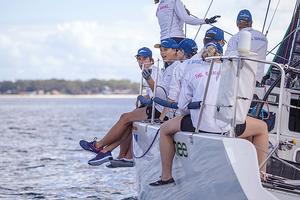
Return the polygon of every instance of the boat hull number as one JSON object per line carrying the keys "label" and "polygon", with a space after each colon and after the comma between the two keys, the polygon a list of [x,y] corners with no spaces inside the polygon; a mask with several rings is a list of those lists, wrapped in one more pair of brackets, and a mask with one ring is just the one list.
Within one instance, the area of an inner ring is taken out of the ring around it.
{"label": "boat hull number", "polygon": [[178,142],[174,141],[176,155],[179,156],[184,157],[188,157],[188,152],[187,145],[183,142]]}

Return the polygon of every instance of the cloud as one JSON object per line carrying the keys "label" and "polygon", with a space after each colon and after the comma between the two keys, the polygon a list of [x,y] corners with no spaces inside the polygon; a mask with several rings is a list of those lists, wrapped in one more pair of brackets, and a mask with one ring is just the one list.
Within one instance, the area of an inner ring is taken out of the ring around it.
{"label": "cloud", "polygon": [[123,21],[122,19],[109,24],[101,23],[98,21],[72,21],[55,24],[41,25],[6,26],[1,28],[0,41],[0,62],[2,66],[0,76],[0,80],[23,79],[35,79],[39,78],[43,79],[50,78],[81,79],[99,78],[103,79],[116,78],[127,78],[133,80],[137,80],[138,72],[136,62],[134,56],[140,45],[144,45],[139,41],[155,41],[154,37],[147,30],[144,23]]}
{"label": "cloud", "polygon": [[[139,81],[139,71],[134,56],[138,48],[145,46],[150,47],[153,51],[154,57],[159,59],[159,51],[153,48],[153,44],[159,41],[159,27],[155,16],[156,6],[152,2],[143,4],[136,9],[135,18],[117,17],[107,20],[88,20],[90,19],[51,22],[29,23],[16,25],[2,24],[0,28],[0,80],[31,79],[46,79],[51,78],[80,79],[84,80],[94,78],[104,79],[117,78],[127,78],[135,81]],[[219,13],[222,17],[216,25],[231,33],[235,33],[238,31],[235,23],[236,15],[240,9],[247,8],[252,11],[254,22],[254,28],[261,30],[266,9],[267,2],[257,0],[253,1],[243,0],[239,1],[233,0],[229,0],[222,4],[218,0],[214,2],[207,16],[212,16]],[[281,1],[278,11],[276,14],[268,36],[269,42],[269,49],[276,45],[282,38],[289,23],[296,0],[292,2],[288,1]],[[190,1],[184,0],[184,2],[193,14],[200,17],[204,16],[210,1],[208,2]],[[197,39],[198,46],[202,47],[202,40],[205,30],[209,28],[209,25],[203,25]],[[187,37],[194,38],[199,26],[188,26]],[[274,11],[277,2],[272,2],[270,12],[270,16]],[[271,17],[269,16],[267,23],[268,26]],[[231,36],[225,35],[227,41]]]}

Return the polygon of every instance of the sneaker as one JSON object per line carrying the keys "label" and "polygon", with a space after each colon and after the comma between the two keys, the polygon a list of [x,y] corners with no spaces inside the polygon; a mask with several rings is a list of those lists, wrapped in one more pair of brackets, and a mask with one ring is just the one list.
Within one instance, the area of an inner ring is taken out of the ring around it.
{"label": "sneaker", "polygon": [[113,158],[111,152],[109,151],[105,153],[104,153],[100,151],[96,156],[96,157],[88,161],[88,164],[93,166],[97,166],[109,161],[110,160],[114,159]]}
{"label": "sneaker", "polygon": [[80,144],[81,147],[85,150],[93,152],[97,154],[101,151],[100,150],[96,148],[96,142],[95,140],[91,142],[86,141],[84,140],[80,140],[79,144]]}
{"label": "sneaker", "polygon": [[173,178],[168,179],[170,180],[164,180],[166,181],[161,180],[161,179],[155,182],[148,184],[151,186],[160,186],[174,183],[175,185],[175,182]]}
{"label": "sneaker", "polygon": [[121,159],[114,159],[110,161],[111,165],[109,168],[125,167],[134,167],[135,165],[134,160],[132,159],[127,159],[123,158]]}

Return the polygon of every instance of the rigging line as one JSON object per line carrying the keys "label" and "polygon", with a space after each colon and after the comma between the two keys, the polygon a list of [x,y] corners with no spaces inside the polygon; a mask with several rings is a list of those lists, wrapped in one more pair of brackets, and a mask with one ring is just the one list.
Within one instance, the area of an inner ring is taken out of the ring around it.
{"label": "rigging line", "polygon": [[263,34],[266,22],[268,15],[270,7],[271,1],[272,0],[269,0],[266,13],[263,26],[262,31]]}
{"label": "rigging line", "polygon": [[280,1],[281,0],[278,0],[276,7],[271,19],[268,27],[265,34],[266,38],[267,36],[267,35],[271,26],[271,25],[273,22],[274,17],[277,12]]}
{"label": "rigging line", "polygon": [[[214,0],[211,0],[211,1],[207,10],[204,16],[204,20],[205,19],[209,11]],[[194,38],[195,41],[197,37],[202,26],[202,23],[199,27],[197,32]]]}
{"label": "rigging line", "polygon": [[292,31],[281,41],[273,48],[267,53],[267,55],[271,53],[280,45],[287,39],[295,32],[299,30],[300,27],[295,28],[293,31]]}
{"label": "rigging line", "polygon": [[279,58],[284,59],[282,60],[288,61],[288,59],[284,57],[277,54],[270,52],[272,51],[267,51],[267,55],[270,54],[271,54],[278,57]]}
{"label": "rigging line", "polygon": [[223,30],[223,32],[231,36],[233,36],[233,34],[227,31],[225,31],[225,30],[218,27],[211,24],[209,24],[210,26],[221,29],[222,30]]}

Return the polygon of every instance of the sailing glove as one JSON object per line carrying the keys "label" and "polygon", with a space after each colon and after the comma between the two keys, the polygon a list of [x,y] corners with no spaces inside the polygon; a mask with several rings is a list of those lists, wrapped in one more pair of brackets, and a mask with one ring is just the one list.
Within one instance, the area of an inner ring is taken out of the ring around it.
{"label": "sailing glove", "polygon": [[217,20],[215,19],[222,17],[219,15],[215,15],[217,16],[214,16],[210,18],[206,18],[205,21],[206,24],[211,24],[217,22]]}
{"label": "sailing glove", "polygon": [[148,69],[143,69],[142,74],[143,78],[146,80],[150,80],[151,78],[152,69],[146,68]]}

